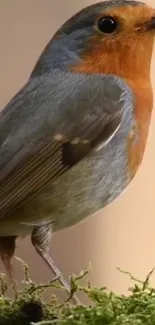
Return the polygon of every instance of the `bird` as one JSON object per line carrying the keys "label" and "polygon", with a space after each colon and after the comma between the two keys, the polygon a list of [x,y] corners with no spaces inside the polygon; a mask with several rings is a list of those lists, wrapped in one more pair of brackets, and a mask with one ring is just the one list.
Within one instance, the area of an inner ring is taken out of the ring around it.
{"label": "bird", "polygon": [[74,225],[108,205],[122,193],[135,176],[142,162],[146,147],[153,105],[153,93],[150,74],[155,32],[155,10],[143,2],[128,0],[109,0],[93,4],[81,10],[63,24],[48,43],[42,52],[26,83],[2,110],[0,114],[0,255],[10,280],[14,284],[15,276],[12,261],[15,251],[17,237],[24,237],[31,234],[31,241],[37,252],[70,293],[70,287],[50,255],[49,248],[52,236],[58,231]]}

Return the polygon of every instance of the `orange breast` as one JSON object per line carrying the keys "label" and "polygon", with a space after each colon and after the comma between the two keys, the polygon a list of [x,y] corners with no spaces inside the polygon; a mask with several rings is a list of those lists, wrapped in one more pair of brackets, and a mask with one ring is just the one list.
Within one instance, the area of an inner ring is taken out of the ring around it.
{"label": "orange breast", "polygon": [[[145,82],[144,80],[140,80],[135,83],[131,81],[128,81],[128,83],[131,87],[132,88],[135,95],[135,104],[134,108],[136,127],[137,130],[133,130],[133,131],[129,136],[127,140],[127,150],[129,165],[128,164],[129,170],[129,175],[132,179],[142,161],[146,145],[148,134],[150,124],[151,114],[153,106],[153,101],[152,88],[150,82]],[[136,140],[136,136],[135,135],[137,131],[138,133],[137,142]]]}
{"label": "orange breast", "polygon": [[[128,83],[134,94],[135,100],[134,106],[135,124],[135,130],[129,134],[126,140],[127,146],[126,145],[129,165],[128,169],[130,178],[132,179],[142,161],[147,139],[149,129],[151,114],[153,106],[153,97],[150,76],[150,68],[153,45],[152,36],[146,35],[145,37],[128,41],[118,40],[113,43],[111,41],[103,42],[99,38],[99,36],[95,36],[90,42],[92,44],[90,52],[88,46],[81,56],[81,62],[70,67],[71,71],[90,74],[96,73],[113,74],[120,77]],[[139,137],[136,137],[136,128]]]}
{"label": "orange breast", "polygon": [[[126,80],[128,84],[132,89],[135,96],[134,110],[135,120],[135,128],[129,135],[127,139],[127,144],[128,166],[129,178],[132,179],[142,161],[146,144],[149,128],[151,116],[153,105],[153,98],[152,89],[149,72],[149,69],[147,70],[148,74],[141,74],[141,78],[137,79],[135,75],[140,74],[133,69],[128,69],[128,64],[123,65],[122,70],[120,65],[117,66],[116,62],[120,62],[120,60],[117,61],[115,57],[115,66],[111,59],[111,63],[109,66],[108,64],[103,66],[103,58],[101,62],[96,60],[92,64],[92,59],[89,63],[89,59],[80,65],[72,67],[72,71],[75,71],[79,73],[100,73],[103,71],[108,74],[113,73],[121,77]],[[139,136],[136,142],[136,132],[138,132]],[[110,69],[107,68],[110,66]]]}

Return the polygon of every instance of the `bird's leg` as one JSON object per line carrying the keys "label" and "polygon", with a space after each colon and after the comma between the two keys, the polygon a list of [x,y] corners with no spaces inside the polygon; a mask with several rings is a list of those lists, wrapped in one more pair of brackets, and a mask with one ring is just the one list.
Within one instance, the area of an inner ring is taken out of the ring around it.
{"label": "bird's leg", "polygon": [[3,263],[7,273],[9,279],[15,292],[17,292],[17,286],[14,273],[14,269],[12,263],[12,257],[14,256],[15,248],[15,243],[17,236],[10,236],[6,237],[0,237],[0,253],[1,259]]}
{"label": "bird's leg", "polygon": [[[53,272],[55,276],[65,288],[69,294],[71,293],[71,289],[69,285],[65,279],[64,278],[60,271],[55,264],[52,258],[50,257],[49,252],[49,245],[51,241],[52,236],[52,232],[51,225],[43,225],[45,226],[34,227],[31,237],[32,244],[33,244],[37,252],[45,262],[52,271]],[[79,305],[80,303],[77,297],[75,295],[73,299],[76,304],[78,303]]]}

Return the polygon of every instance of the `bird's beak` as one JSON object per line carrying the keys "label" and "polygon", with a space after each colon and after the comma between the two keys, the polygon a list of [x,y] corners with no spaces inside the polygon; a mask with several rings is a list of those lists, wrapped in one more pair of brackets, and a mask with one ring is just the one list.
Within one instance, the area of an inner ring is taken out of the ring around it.
{"label": "bird's beak", "polygon": [[154,31],[155,33],[155,14],[151,19],[142,24],[141,24],[138,26],[137,26],[136,30],[142,32],[150,31]]}
{"label": "bird's beak", "polygon": [[153,17],[149,20],[149,21],[144,24],[144,28],[148,31],[153,31],[154,30],[155,32],[155,16]]}

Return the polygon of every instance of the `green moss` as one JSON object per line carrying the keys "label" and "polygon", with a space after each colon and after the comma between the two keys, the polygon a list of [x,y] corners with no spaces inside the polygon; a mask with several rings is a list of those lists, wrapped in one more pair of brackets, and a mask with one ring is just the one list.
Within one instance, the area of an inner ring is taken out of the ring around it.
{"label": "green moss", "polygon": [[[149,281],[153,271],[150,272],[144,282],[138,280],[132,277],[132,275],[126,272],[134,282],[134,285],[130,292],[129,296],[117,295],[115,293],[109,292],[104,288],[92,288],[89,283],[84,287],[80,286],[80,279],[87,275],[88,271],[84,272],[78,277],[71,277],[71,283],[72,293],[68,300],[62,304],[53,295],[51,303],[45,303],[43,300],[42,295],[45,289],[51,287],[56,287],[60,290],[62,290],[57,281],[52,282],[45,284],[34,284],[29,277],[27,265],[24,264],[25,281],[25,286],[23,290],[18,292],[13,300],[9,299],[6,294],[7,287],[4,275],[0,276],[0,286],[1,290],[0,301],[0,325],[29,325],[31,324],[46,325],[54,324],[59,325],[155,325],[155,289],[150,287]],[[77,305],[72,304],[72,298],[76,291],[81,290],[90,298],[91,306]]]}

